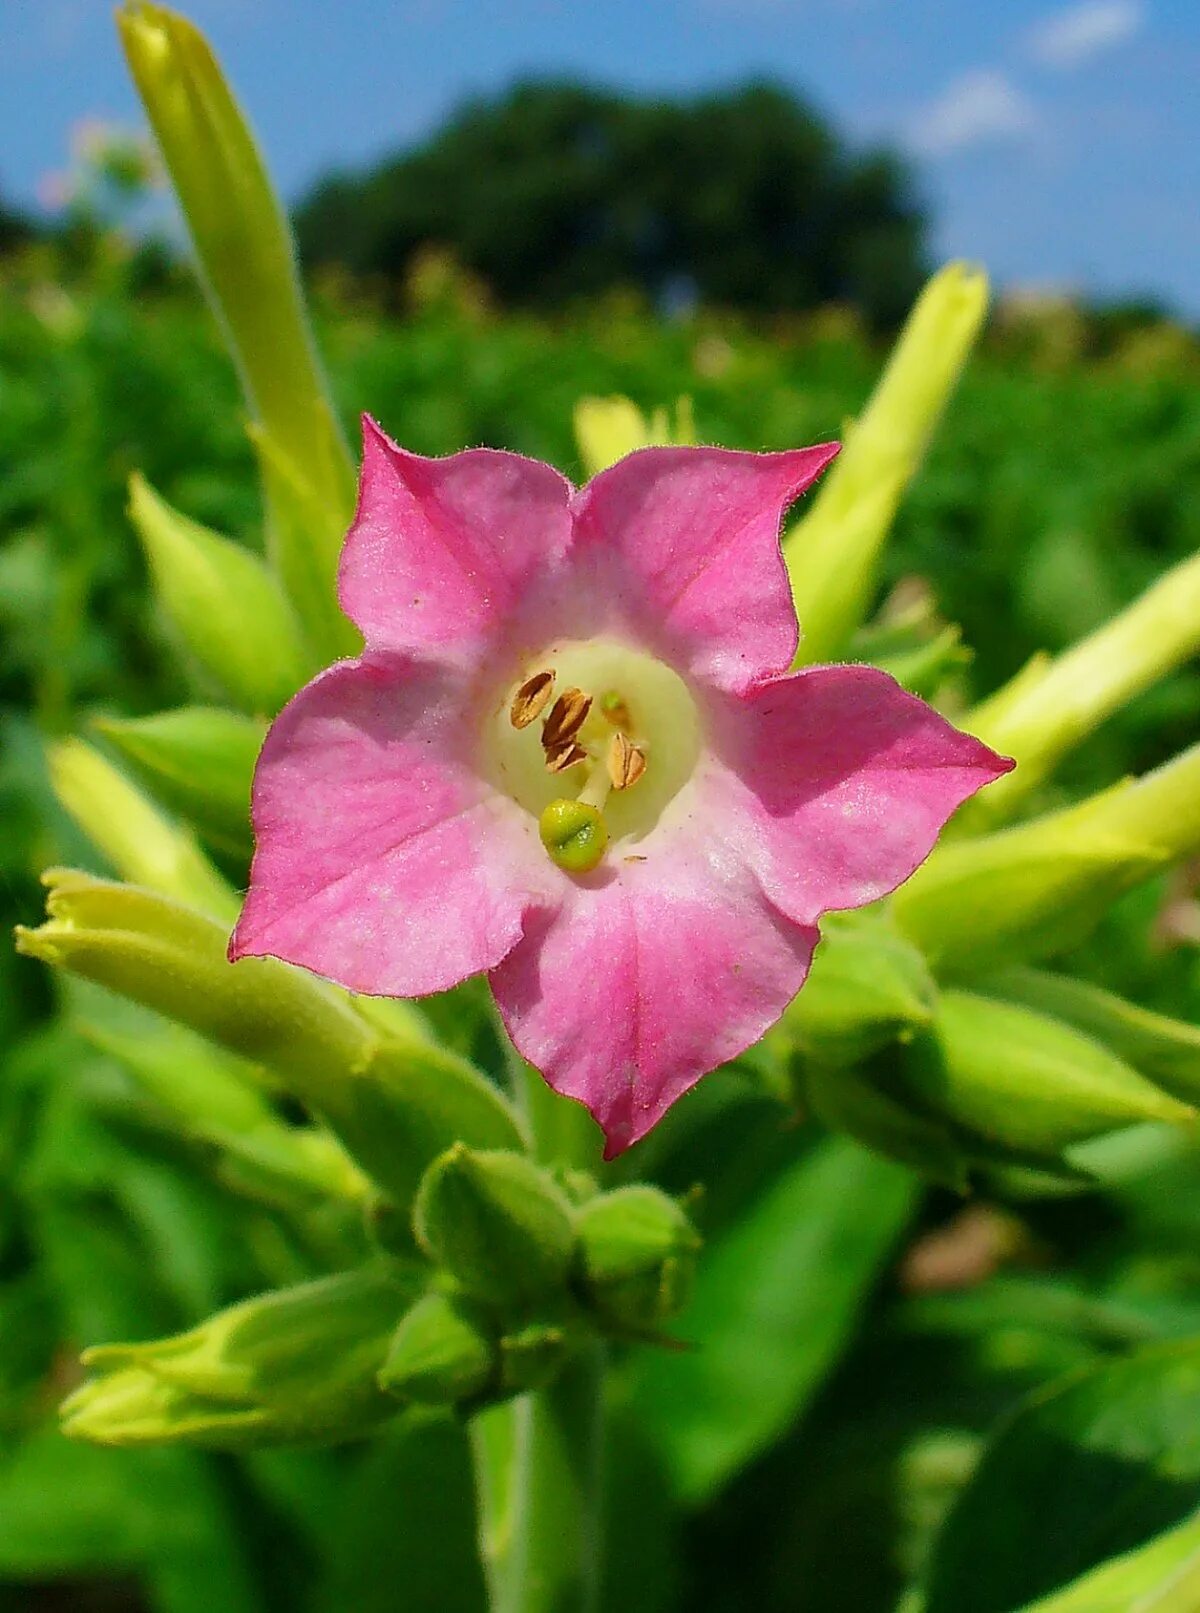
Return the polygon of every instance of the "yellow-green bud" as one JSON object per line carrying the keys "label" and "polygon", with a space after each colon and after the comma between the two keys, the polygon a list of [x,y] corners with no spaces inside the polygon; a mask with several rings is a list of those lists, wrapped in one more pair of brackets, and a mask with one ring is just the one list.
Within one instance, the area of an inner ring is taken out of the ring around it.
{"label": "yellow-green bud", "polygon": [[552,1178],[523,1154],[493,1150],[477,1151],[457,1143],[434,1161],[423,1177],[414,1210],[414,1225],[419,1244],[472,1296],[500,1306],[523,1305],[562,1290],[567,1280],[573,1245],[573,1232],[568,1201]]}
{"label": "yellow-green bud", "polygon": [[282,590],[263,561],[239,544],[206,529],[173,509],[137,474],[129,486],[129,514],[148,560],[156,601],[199,674],[245,713],[272,717],[317,667],[305,649],[296,619]]}
{"label": "yellow-green bud", "polygon": [[152,716],[128,719],[99,718],[94,725],[157,794],[198,828],[208,841],[234,854],[248,854],[252,844],[249,815],[251,779],[265,733],[265,723],[218,708],[186,707]]}
{"label": "yellow-green bud", "polygon": [[573,421],[577,445],[587,476],[595,476],[632,451],[651,445],[690,444],[696,442],[690,398],[680,398],[676,406],[676,417],[673,425],[665,408],[657,408],[649,418],[627,397],[613,396],[608,398],[584,397],[575,406]]}
{"label": "yellow-green bud", "polygon": [[191,832],[166,817],[149,797],[93,748],[77,739],[67,739],[49,747],[47,755],[52,786],[63,807],[120,875],[218,918],[233,919],[239,906],[237,895],[201,850]]}
{"label": "yellow-green bud", "polygon": [[984,273],[954,262],[937,273],[924,288],[907,321],[886,368],[860,418],[845,431],[845,446],[783,542],[802,634],[800,657],[807,662],[834,658],[869,611],[879,555],[903,493],[920,464],[930,436],[982,324],[989,291]]}
{"label": "yellow-green bud", "polygon": [[690,1293],[700,1238],[678,1203],[658,1189],[647,1185],[632,1185],[595,1197],[576,1211],[576,1270],[578,1289],[602,1323],[626,1333],[653,1334],[680,1313]]}
{"label": "yellow-green bud", "polygon": [[149,1343],[104,1345],[85,1352],[83,1362],[93,1375],[62,1407],[63,1430],[70,1436],[115,1445],[185,1442],[222,1448],[300,1440],[332,1440],[357,1436],[394,1413],[397,1405],[378,1388],[377,1376],[398,1317],[412,1300],[418,1278],[413,1270],[383,1262],[246,1301],[220,1313],[187,1333]]}
{"label": "yellow-green bud", "polygon": [[1102,1045],[1052,1017],[1016,1005],[965,992],[944,991],[931,1032],[914,1042],[904,1058],[903,1077],[916,1100],[958,1127],[1010,1149],[1051,1157],[1071,1146],[1142,1121],[1190,1122],[1196,1111],[1166,1095]]}
{"label": "yellow-green bud", "polygon": [[552,801],[542,812],[539,824],[539,832],[542,843],[551,858],[558,866],[571,873],[582,874],[594,870],[603,858],[608,842],[608,831],[601,813],[595,806],[576,800],[562,798]]}
{"label": "yellow-green bud", "polygon": [[490,1386],[498,1368],[498,1346],[488,1333],[478,1308],[460,1297],[434,1291],[423,1296],[402,1319],[393,1336],[378,1377],[381,1388],[399,1398],[424,1404],[451,1405],[476,1399]]}

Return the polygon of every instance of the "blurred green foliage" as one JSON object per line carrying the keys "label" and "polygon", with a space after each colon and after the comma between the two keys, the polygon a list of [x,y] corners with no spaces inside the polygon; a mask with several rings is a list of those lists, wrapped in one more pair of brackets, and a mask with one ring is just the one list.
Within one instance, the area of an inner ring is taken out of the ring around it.
{"label": "blurred green foliage", "polygon": [[[1138,1129],[1094,1151],[1095,1187],[1076,1196],[969,1207],[812,1123],[784,1124],[777,1099],[728,1074],[716,1074],[636,1153],[634,1169],[674,1193],[712,1183],[696,1214],[709,1246],[679,1352],[629,1352],[620,1364],[608,1476],[611,1545],[604,1607],[639,1613],[892,1613],[1014,1613],[1154,1536],[1160,1544],[1119,1569],[1131,1599],[1190,1547],[1184,1526],[1200,1504],[1200,1392],[1189,1335],[1200,1334],[1200,1166],[1189,1139]],[[0,1610],[352,1613],[482,1609],[465,1442],[445,1419],[403,1419],[376,1440],[336,1450],[216,1456],[181,1450],[106,1451],[68,1443],[51,1428],[52,1406],[77,1382],[79,1346],[172,1333],[246,1294],[339,1270],[365,1242],[355,1218],[227,1191],[206,1143],[184,1143],[112,1050],[152,1044],[147,1020],[68,983],[55,1018],[44,971],[0,948]],[[7,917],[37,922],[41,866],[90,856],[51,799],[42,742],[104,716],[141,717],[185,700],[167,625],[155,618],[124,501],[133,470],[193,519],[255,545],[261,519],[234,381],[209,318],[182,283],[147,285],[138,262],[110,239],[69,262],[43,243],[0,269],[0,864]],[[945,420],[887,554],[888,586],[920,577],[977,654],[945,691],[949,705],[993,688],[1038,649],[1064,646],[1200,544],[1200,394],[1195,344],[1172,325],[1117,334],[1089,361],[1073,309],[1041,305],[1000,318]],[[557,318],[492,314],[483,288],[446,258],[427,254],[412,269],[403,320],[383,315],[368,288],[330,274],[317,289],[319,331],[344,417],[368,408],[397,439],[424,453],[489,442],[548,458],[578,476],[569,420],[577,397],[623,392],[647,408],[691,396],[699,440],[773,449],[832,436],[869,394],[881,355],[844,310],[754,325],[724,313],[662,323],[633,294],[613,293]],[[1187,935],[1188,888],[1151,883],[1124,900],[1072,966],[1160,1010],[1196,1019],[1200,979]],[[1193,667],[1141,696],[1071,758],[1054,789],[1090,787],[1156,763],[1195,737],[1200,677]]]}

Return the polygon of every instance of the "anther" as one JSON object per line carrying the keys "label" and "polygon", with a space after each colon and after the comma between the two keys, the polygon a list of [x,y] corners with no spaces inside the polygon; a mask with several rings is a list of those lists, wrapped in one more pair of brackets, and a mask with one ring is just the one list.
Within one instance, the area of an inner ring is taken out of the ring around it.
{"label": "anther", "polygon": [[547,752],[556,750],[566,742],[574,739],[586,719],[592,704],[592,698],[579,689],[572,687],[564,691],[555,702],[543,727],[542,743]]}
{"label": "anther", "polygon": [[635,785],[646,770],[646,757],[644,752],[630,741],[624,732],[619,731],[612,736],[606,755],[606,765],[608,776],[614,790],[622,791]]}
{"label": "anther", "polygon": [[522,729],[530,725],[541,713],[550,699],[554,681],[554,671],[544,671],[536,674],[520,686],[512,700],[509,713],[512,726],[517,729]]}
{"label": "anther", "polygon": [[547,750],[545,757],[545,767],[548,772],[556,774],[564,771],[580,762],[588,759],[588,752],[573,740],[569,740],[551,750]]}

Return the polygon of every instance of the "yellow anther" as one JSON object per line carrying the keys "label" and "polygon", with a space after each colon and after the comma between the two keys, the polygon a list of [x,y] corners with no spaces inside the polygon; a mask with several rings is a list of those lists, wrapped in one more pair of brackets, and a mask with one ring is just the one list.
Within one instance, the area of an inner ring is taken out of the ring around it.
{"label": "yellow anther", "polygon": [[624,732],[619,731],[611,737],[605,759],[608,776],[613,789],[620,791],[630,788],[639,781],[646,769],[646,757],[644,751],[632,743]]}
{"label": "yellow anther", "polygon": [[523,729],[535,721],[549,701],[554,683],[554,672],[550,670],[537,673],[521,685],[514,696],[510,708],[510,722],[515,729]]}
{"label": "yellow anther", "polygon": [[556,748],[547,751],[545,757],[545,766],[547,771],[553,774],[562,772],[579,763],[588,759],[588,752],[573,740],[568,740]]}
{"label": "yellow anther", "polygon": [[586,719],[592,704],[592,698],[579,689],[572,687],[564,691],[555,702],[543,727],[542,742],[547,752],[557,749],[568,741],[573,740]]}

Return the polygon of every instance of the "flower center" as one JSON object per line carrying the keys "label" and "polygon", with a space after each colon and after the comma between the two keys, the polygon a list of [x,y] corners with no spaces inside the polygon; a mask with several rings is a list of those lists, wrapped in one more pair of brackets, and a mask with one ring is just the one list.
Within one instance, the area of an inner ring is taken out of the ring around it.
{"label": "flower center", "polygon": [[[574,873],[596,867],[609,845],[646,836],[691,776],[700,752],[701,734],[696,703],[681,678],[667,665],[614,639],[557,642],[523,665],[514,681],[504,688],[486,731],[484,763],[499,787],[538,819],[543,842],[552,860]],[[583,833],[584,818],[592,828]]]}

